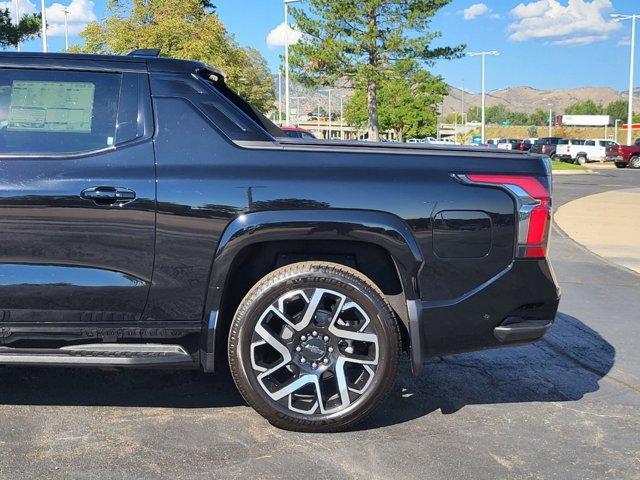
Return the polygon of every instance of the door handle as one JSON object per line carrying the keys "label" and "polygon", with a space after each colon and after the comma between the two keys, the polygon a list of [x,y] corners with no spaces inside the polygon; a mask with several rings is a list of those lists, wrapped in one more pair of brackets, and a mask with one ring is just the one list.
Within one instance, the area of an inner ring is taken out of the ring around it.
{"label": "door handle", "polygon": [[122,205],[132,201],[137,197],[134,191],[126,188],[105,186],[101,186],[99,187],[91,187],[84,190],[80,193],[81,198],[94,201],[97,205],[111,205],[115,204]]}

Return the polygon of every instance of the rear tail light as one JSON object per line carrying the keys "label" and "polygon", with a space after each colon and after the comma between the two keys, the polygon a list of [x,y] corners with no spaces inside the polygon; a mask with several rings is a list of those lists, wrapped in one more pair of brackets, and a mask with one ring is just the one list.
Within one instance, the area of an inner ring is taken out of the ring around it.
{"label": "rear tail light", "polygon": [[532,176],[504,175],[474,174],[457,175],[458,179],[468,184],[492,186],[508,190],[516,200],[518,211],[518,238],[516,252],[516,256],[520,258],[535,258],[546,257],[552,211],[550,190],[536,177]]}

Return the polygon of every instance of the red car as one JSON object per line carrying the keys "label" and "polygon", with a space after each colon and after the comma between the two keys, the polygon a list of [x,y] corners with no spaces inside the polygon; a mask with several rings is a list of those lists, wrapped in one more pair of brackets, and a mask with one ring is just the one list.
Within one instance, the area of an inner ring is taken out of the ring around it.
{"label": "red car", "polygon": [[285,137],[303,139],[317,139],[312,133],[307,130],[298,127],[288,126],[280,127]]}
{"label": "red car", "polygon": [[626,168],[627,166],[633,168],[640,169],[640,138],[634,143],[636,144],[630,146],[624,145],[617,145],[606,147],[606,161],[613,161],[618,168]]}

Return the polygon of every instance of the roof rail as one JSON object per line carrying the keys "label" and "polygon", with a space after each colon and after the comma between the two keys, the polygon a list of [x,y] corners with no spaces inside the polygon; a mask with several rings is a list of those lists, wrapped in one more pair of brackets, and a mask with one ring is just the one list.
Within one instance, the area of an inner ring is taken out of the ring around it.
{"label": "roof rail", "polygon": [[133,56],[154,57],[158,57],[160,54],[160,49],[154,48],[146,48],[142,49],[135,49],[128,53],[128,56]]}

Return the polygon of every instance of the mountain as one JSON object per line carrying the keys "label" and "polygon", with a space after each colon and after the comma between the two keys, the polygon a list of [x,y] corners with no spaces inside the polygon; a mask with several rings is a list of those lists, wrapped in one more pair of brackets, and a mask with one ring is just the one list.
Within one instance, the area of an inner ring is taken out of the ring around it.
{"label": "mountain", "polygon": [[[581,87],[569,89],[547,90],[541,90],[526,86],[519,86],[487,92],[486,101],[487,106],[503,104],[510,110],[520,112],[531,113],[537,109],[547,110],[551,108],[555,112],[561,113],[573,103],[591,100],[598,104],[606,105],[616,100],[626,100],[628,95],[624,92],[620,92],[608,87]],[[445,99],[443,107],[444,114],[461,111],[462,90],[450,86],[450,94]],[[481,94],[464,91],[464,108],[466,112],[471,107],[481,105]],[[640,89],[636,89],[634,93],[634,105],[640,100]]]}
{"label": "mountain", "polygon": [[[627,100],[627,92],[620,92],[608,87],[581,87],[568,89],[548,90],[542,90],[527,86],[517,86],[488,92],[486,96],[486,102],[487,106],[503,104],[512,111],[531,113],[537,109],[541,109],[546,111],[550,108],[556,113],[561,114],[573,103],[591,100],[598,104],[606,105],[616,100]],[[300,109],[300,116],[304,117],[311,112],[317,112],[319,104],[326,112],[328,108],[328,94],[326,89],[309,89],[292,81],[291,86],[291,108],[296,109],[299,101]],[[462,89],[449,86],[449,96],[445,97],[442,111],[444,115],[454,112],[461,112]],[[339,86],[331,90],[331,98],[332,112],[339,115],[341,96],[345,104],[354,92],[345,81]],[[464,109],[466,113],[470,107],[481,106],[481,94],[464,91]],[[634,105],[640,105],[640,87],[634,89]],[[284,80],[282,86],[282,106],[284,118]],[[275,76],[274,83],[276,87],[276,99],[278,77]],[[295,121],[295,114],[291,120]]]}

